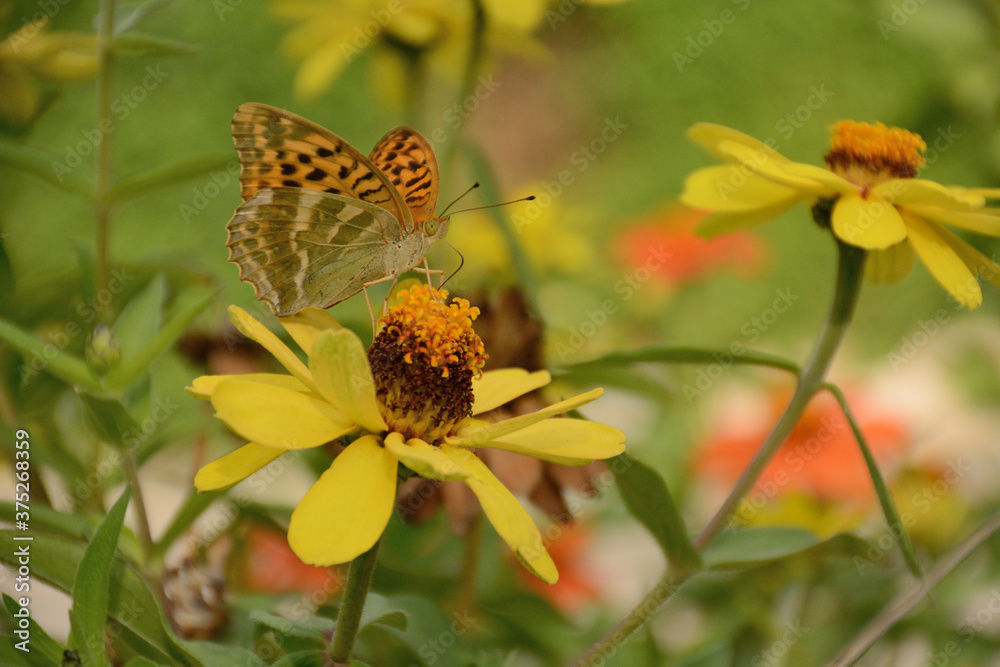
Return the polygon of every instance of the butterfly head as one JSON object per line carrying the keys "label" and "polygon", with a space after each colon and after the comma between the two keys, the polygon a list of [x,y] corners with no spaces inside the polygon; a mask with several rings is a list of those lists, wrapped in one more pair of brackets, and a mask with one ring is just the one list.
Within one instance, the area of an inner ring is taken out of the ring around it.
{"label": "butterfly head", "polygon": [[446,235],[447,229],[450,223],[450,216],[442,216],[437,218],[431,218],[425,221],[424,226],[424,233],[432,243],[442,238]]}

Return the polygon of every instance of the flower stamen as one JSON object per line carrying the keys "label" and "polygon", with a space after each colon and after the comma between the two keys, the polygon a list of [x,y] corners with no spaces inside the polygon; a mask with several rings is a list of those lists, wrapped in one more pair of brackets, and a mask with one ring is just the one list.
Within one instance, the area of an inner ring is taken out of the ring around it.
{"label": "flower stamen", "polygon": [[871,124],[852,121],[841,121],[832,126],[831,150],[824,158],[830,170],[863,188],[863,195],[872,186],[892,178],[914,178],[925,163],[922,153],[926,148],[926,144],[919,135],[900,128],[890,128],[882,123]]}
{"label": "flower stamen", "polygon": [[446,303],[447,292],[422,285],[399,292],[400,304],[391,308],[380,321],[381,328],[368,352],[383,416],[391,430],[401,433],[407,438],[420,438],[433,444],[450,433],[457,423],[471,414],[473,402],[472,378],[481,374],[486,358],[483,343],[471,327],[479,312],[464,299],[456,298],[450,305]]}

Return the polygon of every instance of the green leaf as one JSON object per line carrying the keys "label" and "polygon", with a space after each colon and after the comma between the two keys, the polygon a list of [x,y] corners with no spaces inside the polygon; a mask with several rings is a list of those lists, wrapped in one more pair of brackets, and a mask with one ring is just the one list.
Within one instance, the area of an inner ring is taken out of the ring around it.
{"label": "green leaf", "polygon": [[97,393],[102,391],[97,379],[87,364],[82,360],[49,343],[43,341],[24,331],[15,325],[0,318],[0,338],[6,341],[24,357],[17,368],[22,383],[27,383],[40,372],[47,372],[69,384]]}
{"label": "green leaf", "polygon": [[113,39],[112,44],[116,53],[126,56],[149,55],[187,55],[197,52],[200,48],[199,46],[170,38],[137,31],[132,30],[116,35]]}
{"label": "green leaf", "polygon": [[[33,530],[40,530],[51,532],[69,537],[77,537],[88,533],[95,527],[85,518],[77,514],[70,514],[57,511],[49,507],[33,503],[31,507],[31,526]],[[0,504],[0,518],[8,523],[14,523],[15,519],[16,505],[12,503],[4,502]]]}
{"label": "green leaf", "polygon": [[[162,323],[163,311],[167,293],[167,284],[165,276],[159,272],[122,310],[113,326],[113,335],[120,347],[121,360],[125,363],[140,354],[147,343],[154,338]],[[151,399],[151,381],[148,367],[144,372],[140,373],[122,392],[122,401],[132,415],[136,415],[138,420],[149,412]],[[139,431],[130,431],[131,435]]]}
{"label": "green leaf", "polygon": [[0,163],[6,164],[13,167],[19,171],[29,173],[47,181],[66,192],[88,199],[94,199],[94,185],[90,180],[84,179],[74,172],[74,168],[64,163],[62,157],[43,152],[33,147],[0,142]]}
{"label": "green leaf", "polygon": [[125,434],[138,432],[139,427],[123,404],[118,400],[98,397],[83,391],[77,391],[87,411],[88,422],[96,433],[106,442],[118,448],[124,447]]}
{"label": "green leaf", "polygon": [[293,619],[275,615],[262,610],[255,610],[250,613],[250,619],[256,623],[272,629],[281,634],[292,637],[317,640],[325,644],[329,642],[335,625],[333,620],[315,616]]}
{"label": "green leaf", "polygon": [[73,589],[73,604],[70,610],[71,630],[68,645],[77,649],[86,664],[105,664],[105,628],[108,614],[109,600],[110,571],[131,494],[130,485],[110,510],[84,551],[75,575]]}
{"label": "green leaf", "polygon": [[184,291],[175,301],[171,309],[174,314],[158,332],[146,344],[142,349],[130,358],[123,358],[122,363],[107,374],[105,382],[108,391],[113,392],[122,390],[126,387],[142,373],[165,351],[171,346],[187,327],[201,312],[208,305],[216,291],[197,287],[193,287]]}
{"label": "green leaf", "polygon": [[[174,642],[156,598],[149,590],[141,576],[126,562],[117,557],[112,559],[110,567],[110,582],[107,614],[122,627],[123,634],[142,646],[141,654],[159,662],[171,664],[192,664],[190,660],[184,660],[184,654],[174,647]],[[32,575],[67,593],[72,590],[77,567],[83,557],[87,547],[85,543],[52,535],[36,534],[31,544]],[[16,567],[15,549],[24,544],[13,540],[13,531],[0,531],[0,561]]]}
{"label": "green leaf", "polygon": [[407,630],[409,619],[408,614],[399,608],[386,598],[376,593],[369,593],[366,599],[359,625],[360,630],[371,624],[380,624],[403,631]]}
{"label": "green leaf", "polygon": [[160,327],[167,290],[166,280],[163,274],[159,273],[123,308],[113,325],[113,331],[119,343],[123,360],[138,355],[146,343],[153,337]]}
{"label": "green leaf", "polygon": [[182,648],[192,657],[196,664],[200,664],[208,666],[221,665],[238,665],[242,667],[264,667],[266,663],[258,656],[248,649],[205,641],[194,641],[173,637],[174,643]]}
{"label": "green leaf", "polygon": [[125,667],[160,667],[163,663],[158,663],[141,656],[135,656],[128,661],[125,665]]}
{"label": "green leaf", "polygon": [[173,1],[174,0],[147,0],[134,6],[120,7],[114,20],[114,30],[116,34],[124,32],[136,27],[147,17]]}
{"label": "green leaf", "polygon": [[826,382],[824,388],[833,395],[838,402],[850,426],[862,453],[888,526],[896,537],[905,561],[911,573],[919,579],[923,579],[924,573],[895,504],[891,493],[864,435],[851,410],[846,398],[838,386]]}
{"label": "green leaf", "polygon": [[769,367],[795,374],[800,374],[800,367],[792,361],[776,355],[746,349],[740,354],[735,354],[724,348],[719,349],[652,345],[629,351],[616,351],[591,358],[566,367],[571,371],[583,369],[593,366],[621,366],[645,362],[697,364],[719,364],[726,368],[732,365],[752,365]]}
{"label": "green leaf", "polygon": [[6,667],[51,667],[52,663],[38,659],[33,660],[32,653],[27,653],[15,648],[16,638],[8,636],[0,636],[0,663]]}
{"label": "green leaf", "polygon": [[650,532],[660,545],[672,567],[682,571],[701,568],[701,560],[697,551],[689,539],[685,525],[673,501],[665,482],[657,472],[627,454],[620,454],[606,462],[615,476],[615,480],[627,508]]}
{"label": "green leaf", "polygon": [[110,188],[109,197],[111,201],[118,202],[138,197],[162,188],[168,187],[201,176],[207,172],[227,169],[234,158],[229,154],[215,154],[189,158],[121,179]]}
{"label": "green leaf", "polygon": [[[22,609],[20,604],[5,593],[3,599],[4,604],[12,619],[12,628],[15,632],[19,630],[28,632],[26,636],[15,635],[12,640],[15,651],[21,651],[15,645],[26,640],[30,643],[25,644],[30,650],[23,653],[27,664],[36,665],[57,664],[61,662],[63,647],[56,641],[30,616],[21,615]],[[27,627],[23,628],[22,623],[26,623]],[[26,608],[30,614],[30,606]],[[5,661],[4,664],[11,664]]]}
{"label": "green leaf", "polygon": [[769,526],[765,527],[741,528],[722,531],[703,552],[703,561],[708,568],[719,570],[746,569],[814,551],[818,553],[838,553],[849,556],[863,554],[868,545],[856,536],[845,533],[837,534],[825,540],[808,530],[792,527]]}
{"label": "green leaf", "polygon": [[[328,659],[327,651],[317,650],[311,650],[309,651],[300,651],[289,654],[285,656],[273,663],[273,667],[326,667],[331,664]],[[352,660],[351,667],[364,664]]]}

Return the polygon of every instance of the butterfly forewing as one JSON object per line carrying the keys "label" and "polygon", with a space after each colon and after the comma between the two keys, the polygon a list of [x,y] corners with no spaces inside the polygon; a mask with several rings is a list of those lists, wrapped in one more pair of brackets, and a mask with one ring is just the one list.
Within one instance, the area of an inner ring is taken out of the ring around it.
{"label": "butterfly forewing", "polygon": [[278,316],[285,316],[309,306],[328,307],[361,291],[365,284],[379,280],[386,275],[385,256],[396,248],[401,240],[398,225],[385,210],[375,205],[341,196],[298,188],[263,189],[241,205],[228,225],[230,260],[239,266],[241,279],[252,284],[257,298],[269,302]]}
{"label": "butterfly forewing", "polygon": [[347,142],[320,126],[292,113],[264,104],[248,103],[240,106],[234,116],[232,124],[233,139],[241,162],[241,196],[244,202],[248,201],[264,188],[301,188],[345,196],[380,206],[393,215],[405,229],[410,226],[410,212],[396,188],[370,160]]}
{"label": "butterfly forewing", "polygon": [[423,229],[425,221],[434,217],[438,193],[439,173],[433,149],[424,137],[412,129],[404,127],[397,127],[385,135],[376,145],[369,156],[372,163],[381,170],[396,188],[410,211],[416,229]]}

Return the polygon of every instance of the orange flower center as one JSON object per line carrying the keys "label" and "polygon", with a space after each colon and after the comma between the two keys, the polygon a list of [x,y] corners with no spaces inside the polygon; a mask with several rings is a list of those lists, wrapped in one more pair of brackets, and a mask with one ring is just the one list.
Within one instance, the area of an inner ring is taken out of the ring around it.
{"label": "orange flower center", "polygon": [[890,128],[881,123],[872,124],[849,121],[840,121],[832,127],[831,150],[824,158],[830,170],[864,189],[894,178],[913,178],[925,162],[922,153],[927,146],[919,135],[900,128]]}
{"label": "orange flower center", "polygon": [[470,415],[473,403],[472,378],[481,373],[487,356],[482,342],[471,327],[480,310],[457,297],[451,305],[446,304],[447,290],[434,290],[424,285],[399,292],[400,303],[389,310],[380,321],[381,328],[368,352],[383,416],[391,430],[399,432],[408,438],[420,438],[432,443],[449,434],[458,422]]}

